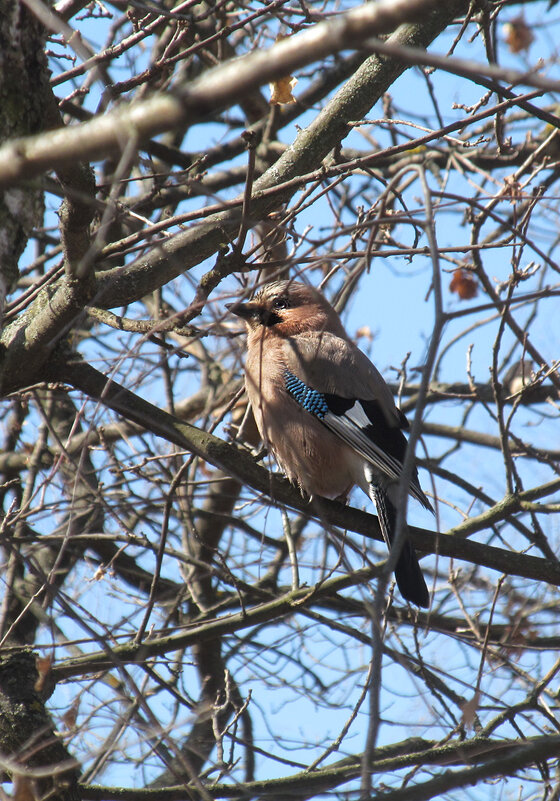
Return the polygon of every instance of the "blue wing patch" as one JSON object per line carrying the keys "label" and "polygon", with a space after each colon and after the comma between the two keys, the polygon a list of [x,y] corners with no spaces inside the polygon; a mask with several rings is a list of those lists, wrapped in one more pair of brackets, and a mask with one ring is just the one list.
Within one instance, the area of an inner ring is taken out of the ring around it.
{"label": "blue wing patch", "polygon": [[284,376],[286,390],[297,402],[303,408],[321,420],[323,420],[329,409],[325,396],[321,393],[309,387],[288,370],[285,370]]}

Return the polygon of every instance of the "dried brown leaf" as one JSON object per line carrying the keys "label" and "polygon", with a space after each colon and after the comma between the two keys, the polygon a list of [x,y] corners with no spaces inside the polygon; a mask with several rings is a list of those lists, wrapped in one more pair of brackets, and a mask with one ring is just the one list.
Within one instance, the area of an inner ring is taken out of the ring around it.
{"label": "dried brown leaf", "polygon": [[505,41],[509,48],[510,52],[514,53],[518,53],[528,49],[534,40],[534,36],[530,28],[527,24],[523,16],[519,16],[504,24],[503,28]]}
{"label": "dried brown leaf", "polygon": [[64,726],[67,731],[72,731],[75,727],[79,710],[79,698],[76,699],[69,708],[64,714],[61,719]]}
{"label": "dried brown leaf", "polygon": [[522,192],[520,182],[513,176],[506,176],[504,179],[504,185],[503,194],[513,204],[519,201],[524,197],[524,193]]}
{"label": "dried brown leaf", "polygon": [[461,300],[467,300],[476,297],[478,293],[478,284],[475,278],[468,271],[463,268],[458,268],[453,272],[453,276],[449,286],[450,291],[457,294]]}
{"label": "dried brown leaf", "polygon": [[270,104],[274,105],[278,105],[295,103],[296,100],[292,93],[292,89],[296,86],[297,79],[291,76],[287,76],[279,79],[269,84],[271,92]]}
{"label": "dried brown leaf", "polygon": [[[271,93],[270,104],[273,105],[279,105],[295,103],[296,101],[292,93],[292,91],[297,83],[297,79],[290,75],[279,78],[279,79],[269,84]],[[278,42],[288,37],[280,33],[276,38],[275,42]]]}
{"label": "dried brown leaf", "polygon": [[40,693],[44,690],[46,682],[52,669],[53,658],[50,654],[44,657],[36,657],[36,666],[38,677],[35,683],[34,688],[36,692]]}

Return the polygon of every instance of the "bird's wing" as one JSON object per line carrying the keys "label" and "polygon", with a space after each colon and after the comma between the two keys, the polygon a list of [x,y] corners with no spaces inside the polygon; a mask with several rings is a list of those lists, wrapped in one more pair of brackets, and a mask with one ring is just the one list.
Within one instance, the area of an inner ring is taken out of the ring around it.
{"label": "bird's wing", "polygon": [[[370,464],[375,472],[391,481],[399,481],[407,443],[401,429],[407,426],[406,419],[395,405],[390,391],[380,374],[363,353],[350,342],[328,333],[314,333],[314,335],[293,337],[285,344],[283,382],[285,391],[304,409],[311,414]],[[430,509],[431,505],[420,487],[416,473],[414,473],[410,485],[410,493],[425,507]]]}
{"label": "bird's wing", "polygon": [[329,332],[311,331],[286,339],[283,348],[283,362],[288,369],[314,389],[347,398],[359,398],[365,401],[374,401],[377,405],[377,409],[385,418],[388,425],[398,428],[408,428],[408,421],[396,406],[390,389],[379,372],[363,352],[350,340]]}
{"label": "bird's wing", "polygon": [[[358,453],[379,473],[394,481],[398,481],[402,470],[402,464],[406,447],[406,440],[400,429],[388,425],[376,401],[363,401],[358,399],[346,398],[332,393],[320,392],[310,387],[286,368],[284,375],[284,385],[287,392],[303,409],[313,415],[327,428]],[[419,485],[415,475],[410,484],[410,493],[427,508],[431,507]]]}

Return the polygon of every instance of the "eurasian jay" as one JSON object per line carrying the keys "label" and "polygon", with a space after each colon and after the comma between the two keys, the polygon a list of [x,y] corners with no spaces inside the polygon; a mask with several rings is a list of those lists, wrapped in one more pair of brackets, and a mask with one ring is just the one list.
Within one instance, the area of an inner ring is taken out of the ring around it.
{"label": "eurasian jay", "polygon": [[[318,290],[297,281],[283,280],[266,285],[248,302],[233,304],[227,308],[245,321],[248,333],[245,384],[257,425],[264,443],[272,452],[282,471],[308,495],[345,499],[353,486],[358,485],[375,504],[383,538],[390,549],[396,518],[395,500],[407,444],[402,429],[408,426],[406,418],[396,406],[390,390],[379,372],[347,335],[337,313]],[[404,599],[423,607],[429,606],[429,594],[414,549],[405,538],[395,569],[397,584]],[[420,486],[416,469],[409,484],[409,493],[428,509],[432,508]]]}

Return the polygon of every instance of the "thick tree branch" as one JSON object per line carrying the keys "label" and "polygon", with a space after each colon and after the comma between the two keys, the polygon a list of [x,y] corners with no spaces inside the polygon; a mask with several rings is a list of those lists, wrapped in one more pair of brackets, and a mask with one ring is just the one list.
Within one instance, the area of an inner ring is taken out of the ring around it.
{"label": "thick tree branch", "polygon": [[[439,4],[433,0],[380,0],[374,4],[359,7],[339,17],[320,24],[279,43],[266,52],[257,52],[219,67],[193,84],[173,94],[162,95],[114,112],[70,131],[55,131],[45,137],[22,139],[0,150],[0,187],[4,188],[23,178],[29,178],[44,170],[75,160],[91,160],[122,149],[131,134],[140,141],[186,122],[193,126],[211,111],[233,104],[255,88],[330,54],[351,47],[357,48],[368,36],[389,32],[405,22],[422,18],[425,26],[427,14]],[[431,37],[444,28],[463,3],[454,2],[437,13],[439,24]]]}
{"label": "thick tree branch", "polygon": [[[347,507],[335,501],[317,499],[310,505],[287,480],[271,474],[256,463],[249,452],[229,444],[202,430],[180,421],[105,377],[93,368],[80,360],[67,360],[64,356],[59,363],[52,365],[52,380],[63,380],[155,434],[199,456],[238,480],[267,495],[277,502],[318,517],[324,522],[376,539],[381,539],[377,519],[356,509]],[[410,526],[410,536],[416,548],[425,553],[436,553],[480,564],[507,574],[523,576],[560,586],[560,563],[507,551],[463,539],[445,536]],[[488,512],[488,525],[492,525],[519,509],[519,498],[504,499],[500,518],[495,509]],[[473,525],[477,531],[484,525],[484,519],[477,519]],[[460,531],[468,532],[469,520]]]}
{"label": "thick tree branch", "polygon": [[0,658],[0,749],[3,756],[11,758],[8,766],[0,759],[0,767],[8,770],[12,777],[23,778],[27,792],[22,791],[22,797],[34,797],[33,788],[35,784],[40,798],[48,795],[54,801],[78,801],[81,797],[77,786],[78,765],[55,734],[53,724],[36,687],[39,678],[35,664],[35,657],[29,650],[4,654]]}

